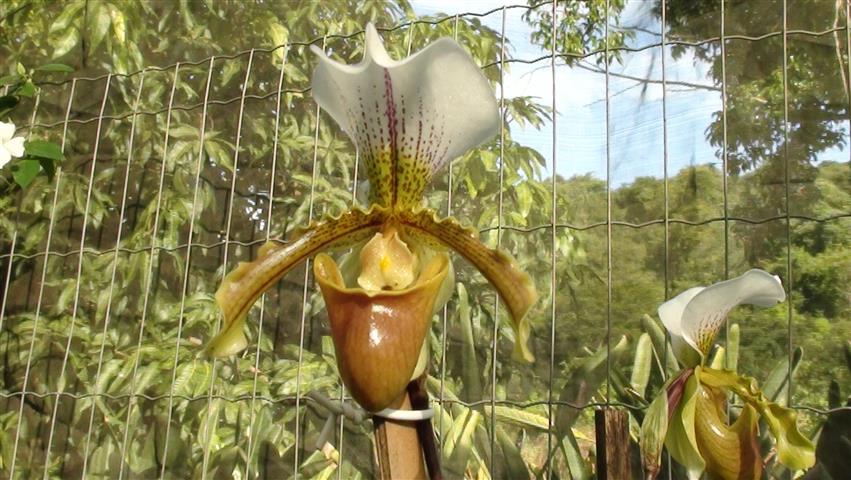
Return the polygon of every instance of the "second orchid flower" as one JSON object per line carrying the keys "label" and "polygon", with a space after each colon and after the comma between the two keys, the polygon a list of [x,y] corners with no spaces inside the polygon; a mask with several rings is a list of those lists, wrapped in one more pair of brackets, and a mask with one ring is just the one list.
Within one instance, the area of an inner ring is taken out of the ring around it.
{"label": "second orchid flower", "polygon": [[[754,379],[726,370],[711,368],[705,364],[717,335],[725,323],[730,309],[742,304],[769,307],[785,300],[785,292],[778,277],[755,268],[736,278],[705,287],[696,287],[685,291],[659,307],[659,315],[670,335],[673,352],[683,369],[671,378],[650,405],[643,422],[640,441],[644,466],[648,478],[654,478],[659,471],[663,444],[673,458],[687,469],[690,478],[699,478],[704,470],[714,478],[727,480],[758,479],[762,477],[763,461],[757,436],[760,417],[764,420],[775,440],[778,460],[790,469],[800,470],[813,466],[815,459],[813,444],[798,431],[796,413],[766,399]],[[728,418],[727,393],[733,393],[744,402],[737,419],[731,424]]]}

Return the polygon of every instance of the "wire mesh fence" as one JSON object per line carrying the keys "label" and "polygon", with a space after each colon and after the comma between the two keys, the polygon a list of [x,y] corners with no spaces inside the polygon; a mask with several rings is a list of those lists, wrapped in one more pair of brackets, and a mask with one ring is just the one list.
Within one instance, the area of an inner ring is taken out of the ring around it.
{"label": "wire mesh fence", "polygon": [[[753,29],[721,1],[691,30],[675,29],[667,22],[684,20],[662,0],[654,30],[630,22],[623,2],[600,2],[602,22],[588,23],[584,45],[566,44],[578,11],[570,2],[546,2],[410,20],[379,30],[398,59],[440,36],[452,36],[475,54],[485,76],[495,85],[504,122],[498,139],[456,161],[436,181],[426,201],[439,211],[475,225],[486,242],[510,250],[534,277],[543,298],[532,312],[536,363],[522,366],[508,360],[512,335],[495,294],[474,270],[456,260],[459,291],[432,326],[429,388],[439,411],[434,421],[450,473],[510,478],[522,471],[581,478],[582,456],[593,449],[589,412],[598,407],[626,408],[640,416],[650,396],[630,388],[631,346],[649,328],[634,311],[655,315],[654,307],[700,279],[705,283],[729,277],[749,266],[767,266],[783,277],[791,301],[744,327],[743,336],[768,336],[771,349],[753,340],[738,367],[776,386],[777,397],[802,412],[813,427],[832,409],[819,399],[832,374],[847,382],[840,358],[828,365],[802,365],[798,347],[814,345],[808,329],[817,327],[839,337],[849,332],[836,313],[799,317],[797,308],[811,293],[795,270],[806,257],[797,239],[817,238],[817,230],[850,231],[851,205],[817,208],[804,201],[818,181],[803,163],[801,128],[811,120],[801,113],[803,83],[790,82],[790,49],[809,42],[828,47],[850,78],[847,4],[829,25],[798,25],[786,3],[765,2],[778,14],[779,30]],[[67,160],[51,181],[19,193],[3,218],[9,237],[0,243],[3,281],[0,315],[5,383],[1,392],[4,472],[8,478],[105,476],[122,478],[334,476],[344,478],[372,472],[370,429],[338,379],[322,303],[307,265],[288,274],[249,314],[250,349],[236,358],[213,362],[198,354],[220,325],[213,295],[225,274],[269,241],[286,242],[296,228],[357,203],[362,181],[356,150],[310,98],[310,44],[349,61],[360,57],[362,29],[154,67],[40,83],[40,93],[26,106],[27,136],[58,139]],[[697,91],[707,92],[706,116],[717,115],[717,149],[690,165],[672,157],[684,155],[679,136],[688,132],[680,105]],[[780,127],[760,174],[744,162],[758,151],[743,144],[740,99],[756,96],[758,121]],[[748,54],[764,46],[782,62],[779,94],[729,89],[744,82]],[[523,66],[547,71],[548,99],[530,113],[507,92],[507,75]],[[657,178],[643,195],[628,191],[629,161],[650,123],[658,136],[641,172]],[[561,99],[574,96],[570,79],[590,70],[595,76],[578,110],[596,113],[597,124],[577,129],[581,121]],[[586,153],[604,178],[584,189],[565,180],[579,156],[570,147],[594,144]],[[511,30],[524,20],[538,32],[539,55],[513,56]],[[681,74],[684,51],[691,53],[718,71],[715,84],[698,83]],[[841,93],[843,122],[829,123],[843,146],[849,140],[848,90]],[[654,66],[638,77],[624,65],[650,52]],[[769,244],[783,252],[779,263],[767,253]],[[628,112],[643,119],[635,125],[623,119]],[[810,377],[792,381],[800,365]]]}

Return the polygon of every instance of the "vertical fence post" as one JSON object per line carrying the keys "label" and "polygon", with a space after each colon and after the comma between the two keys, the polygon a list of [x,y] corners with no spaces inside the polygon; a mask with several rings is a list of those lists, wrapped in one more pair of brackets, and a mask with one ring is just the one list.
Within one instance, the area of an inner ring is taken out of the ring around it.
{"label": "vertical fence post", "polygon": [[595,411],[595,420],[597,455],[596,461],[597,467],[597,478],[608,480],[630,480],[629,421],[629,415],[625,410],[605,408]]}

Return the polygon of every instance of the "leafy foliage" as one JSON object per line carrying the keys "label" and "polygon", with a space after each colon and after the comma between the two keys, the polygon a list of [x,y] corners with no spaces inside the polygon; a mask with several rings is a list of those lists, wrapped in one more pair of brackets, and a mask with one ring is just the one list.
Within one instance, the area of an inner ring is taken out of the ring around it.
{"label": "leafy foliage", "polygon": [[[0,194],[9,195],[18,188],[26,188],[41,171],[51,180],[57,167],[63,159],[61,146],[52,142],[41,140],[25,142],[23,156],[15,161],[0,174]],[[21,97],[31,98],[38,94],[39,88],[35,82],[35,77],[40,73],[68,73],[73,72],[72,68],[66,65],[57,63],[49,63],[28,71],[19,61],[15,66],[15,72],[0,78],[0,86],[4,87],[4,92],[0,99],[0,121],[9,115],[20,102]]]}

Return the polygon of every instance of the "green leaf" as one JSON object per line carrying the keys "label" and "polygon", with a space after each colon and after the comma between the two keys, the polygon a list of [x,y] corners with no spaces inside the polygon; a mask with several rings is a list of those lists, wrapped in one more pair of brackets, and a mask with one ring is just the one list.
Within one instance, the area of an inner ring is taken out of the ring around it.
{"label": "green leaf", "polygon": [[723,369],[725,364],[726,350],[723,346],[718,346],[715,350],[708,364],[711,368],[718,369]]}
{"label": "green leaf", "polygon": [[220,77],[220,85],[225,86],[231,81],[236,74],[240,72],[242,64],[238,62],[227,62]]}
{"label": "green leaf", "polygon": [[843,347],[844,351],[844,356],[846,364],[846,366],[849,372],[851,372],[851,340],[846,340]]}
{"label": "green leaf", "polygon": [[2,86],[11,85],[20,81],[20,77],[18,75],[12,74],[14,75],[7,75],[0,77],[0,86]]}
{"label": "green leaf", "polygon": [[22,188],[26,188],[35,178],[38,174],[41,168],[37,160],[24,159],[14,163],[16,168],[13,171],[13,177],[16,183]]}
{"label": "green leaf", "polygon": [[457,282],[458,304],[458,313],[461,326],[463,343],[463,362],[462,369],[463,381],[461,385],[464,397],[467,399],[477,399],[482,397],[481,372],[479,368],[475,347],[476,343],[474,336],[472,322],[471,309],[469,303],[469,297],[463,283]]}
{"label": "green leaf", "polygon": [[77,15],[84,7],[86,3],[84,2],[70,2],[63,10],[61,14],[54,20],[50,27],[49,32],[51,34],[67,29],[75,19]]}
{"label": "green leaf", "polygon": [[111,18],[108,11],[101,2],[93,4],[94,10],[93,15],[89,16],[95,21],[88,25],[90,36],[90,49],[95,52],[100,45],[109,29],[111,24]]}
{"label": "green leaf", "polygon": [[548,418],[528,411],[510,407],[497,405],[494,410],[498,422],[512,423],[524,427],[531,427],[543,431],[549,431],[549,423]]}
{"label": "green leaf", "polygon": [[758,387],[756,380],[750,377],[740,376],[732,372],[707,368],[702,371],[701,381],[706,385],[726,389],[732,391],[742,399],[757,410],[764,418],[775,438],[778,458],[782,464],[794,470],[801,470],[811,467],[815,462],[815,451],[812,443],[800,433],[797,427],[797,415],[795,411],[788,409],[768,400]]}
{"label": "green leaf", "polygon": [[56,169],[57,162],[51,159],[45,158],[39,158],[38,161],[48,178],[48,180],[52,181],[54,177]]}
{"label": "green leaf", "polygon": [[71,27],[66,29],[63,33],[52,39],[50,42],[54,49],[51,58],[59,58],[71,51],[78,43],[80,38],[80,34],[77,28]]}
{"label": "green leaf", "polygon": [[646,412],[642,425],[639,443],[643,467],[648,478],[655,478],[661,466],[661,457],[668,430],[668,400],[667,389],[663,388],[650,405]]}
{"label": "green leaf", "polygon": [[733,372],[737,372],[740,339],[741,335],[740,331],[740,327],[738,323],[730,325],[727,342],[726,369]]}
{"label": "green leaf", "polygon": [[[272,47],[276,47],[284,45],[287,43],[289,35],[289,31],[282,25],[278,22],[274,20],[269,23],[269,36],[271,40]],[[279,62],[283,61],[285,53],[285,48],[282,47],[275,50],[274,54]]]}
{"label": "green leaf", "polygon": [[456,413],[452,418],[448,428],[444,434],[441,452],[445,459],[452,456],[456,443],[460,437],[462,431],[467,417],[472,411],[465,407],[459,407],[460,413]]}
{"label": "green leaf", "polygon": [[[642,329],[650,335],[653,345],[655,354],[659,368],[665,373],[672,374],[678,371],[679,367],[668,342],[664,330],[657,321],[648,315],[644,314],[641,319]],[[665,366],[663,367],[663,359]]]}
{"label": "green leaf", "polygon": [[617,344],[608,352],[605,348],[601,348],[590,357],[583,360],[574,370],[560,393],[559,401],[569,403],[565,405],[560,405],[556,415],[555,426],[557,432],[562,435],[571,428],[581,410],[577,408],[586,404],[606,380],[607,368],[606,353],[611,354],[611,364],[616,365],[628,348],[628,343],[625,336],[621,336]]}
{"label": "green leaf", "polygon": [[[457,438],[451,455],[446,464],[447,471],[463,475],[472,450],[473,435],[482,418],[481,414],[475,411],[471,411],[469,417],[461,430]],[[457,428],[454,424],[452,428]]]}
{"label": "green leaf", "polygon": [[705,462],[699,451],[696,440],[695,427],[695,415],[697,394],[697,388],[700,378],[701,368],[697,367],[687,381],[682,398],[669,421],[669,430],[665,441],[665,445],[673,458],[686,468],[691,478],[698,478],[705,468]]}
{"label": "green leaf", "polygon": [[[851,410],[835,410],[828,415],[818,439],[817,450],[817,460],[822,471],[826,470],[832,479],[840,479],[851,470]],[[846,407],[851,407],[851,398],[846,403]],[[835,385],[838,391],[838,385],[834,380],[831,386]],[[837,408],[841,405],[831,405],[831,408]]]}
{"label": "green leaf", "polygon": [[176,138],[183,139],[196,139],[200,138],[200,133],[198,129],[189,125],[180,125],[172,127],[169,131],[169,136]]}
{"label": "green leaf", "polygon": [[73,68],[67,65],[60,63],[49,63],[35,68],[36,71],[46,72],[61,73],[68,73],[75,72]]}
{"label": "green leaf", "polygon": [[496,432],[498,443],[502,453],[501,457],[504,461],[507,478],[529,478],[529,470],[521,454],[520,450],[503,428],[496,427]]}
{"label": "green leaf", "polygon": [[118,42],[123,44],[126,39],[126,34],[125,17],[123,13],[118,8],[111,7],[109,12],[111,17],[113,30],[115,37]]}
{"label": "green leaf", "polygon": [[36,93],[37,89],[35,85],[31,81],[27,80],[18,88],[17,93],[22,96],[28,97],[32,97]]}
{"label": "green leaf", "polygon": [[833,409],[839,408],[841,403],[841,392],[839,384],[836,379],[832,379],[829,386],[828,391],[828,408]]}
{"label": "green leaf", "polygon": [[[765,395],[769,400],[784,404],[787,400],[785,392],[788,390],[790,369],[789,366],[789,359],[784,356],[774,367],[763,384],[763,391]],[[792,359],[791,375],[794,377],[803,355],[802,347],[798,347],[793,353]]]}
{"label": "green leaf", "polygon": [[639,338],[636,348],[631,376],[630,383],[633,389],[642,396],[644,396],[650,375],[653,349],[651,338],[648,333],[643,333]]}
{"label": "green leaf", "polygon": [[60,146],[53,142],[37,140],[26,142],[25,147],[26,155],[30,157],[42,158],[57,161],[62,161],[63,155]]}
{"label": "green leaf", "polygon": [[588,465],[582,455],[582,452],[575,437],[571,431],[568,431],[560,443],[561,448],[566,460],[570,474],[570,478],[574,480],[584,480],[592,478]]}
{"label": "green leaf", "polygon": [[0,96],[0,112],[14,108],[19,102],[19,100],[16,96],[10,95]]}

